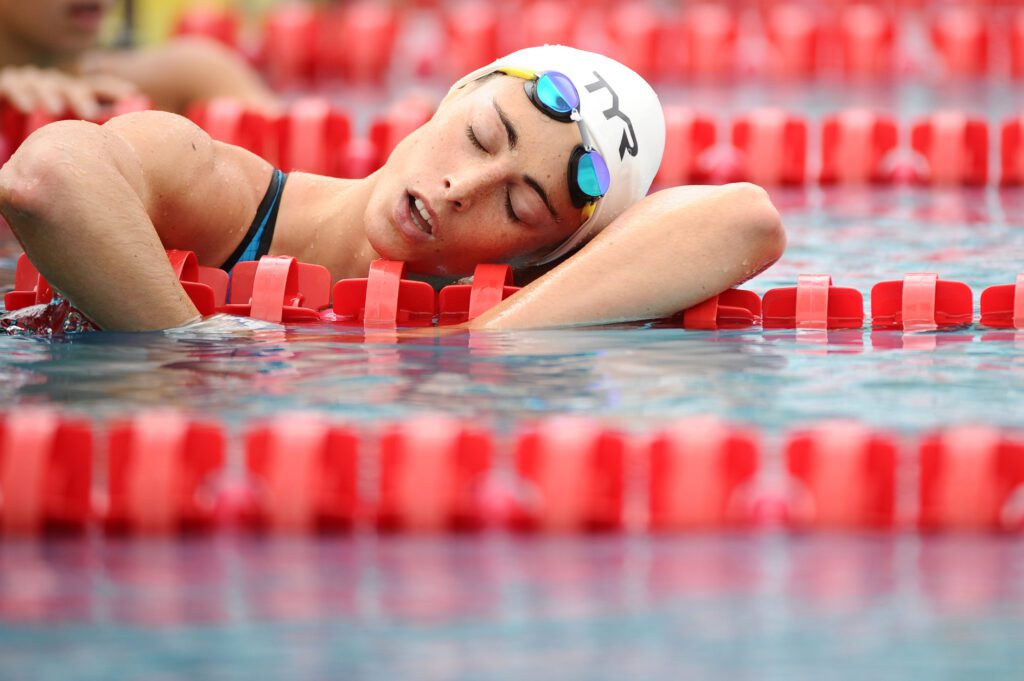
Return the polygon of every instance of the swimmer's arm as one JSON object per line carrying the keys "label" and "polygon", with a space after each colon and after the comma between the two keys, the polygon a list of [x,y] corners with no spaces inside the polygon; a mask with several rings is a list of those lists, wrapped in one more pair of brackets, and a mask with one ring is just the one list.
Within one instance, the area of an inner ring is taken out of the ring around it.
{"label": "swimmer's arm", "polygon": [[228,255],[254,213],[271,170],[269,164],[244,150],[217,143],[186,119],[168,113],[146,112],[119,117],[102,127],[79,120],[51,124],[32,134],[0,171],[0,210],[41,274],[103,329],[138,331],[176,327],[199,316],[196,309],[182,289],[165,255],[165,247],[195,250],[205,265]]}
{"label": "swimmer's arm", "polygon": [[191,103],[219,98],[232,98],[243,102],[258,110],[273,111],[279,107],[279,101],[254,70],[234,51],[212,40],[199,37],[184,37],[175,40],[166,45],[137,51],[96,56],[92,58],[89,68],[118,76],[132,82],[153,101],[156,108],[160,110],[183,113]]}
{"label": "swimmer's arm", "polygon": [[784,251],[786,240],[780,217],[764,190],[754,185],[742,183],[717,187],[679,187],[656,192],[626,211],[580,251],[468,325],[479,329],[504,329],[604,323],[661,318],[690,307],[748,279],[774,263]]}

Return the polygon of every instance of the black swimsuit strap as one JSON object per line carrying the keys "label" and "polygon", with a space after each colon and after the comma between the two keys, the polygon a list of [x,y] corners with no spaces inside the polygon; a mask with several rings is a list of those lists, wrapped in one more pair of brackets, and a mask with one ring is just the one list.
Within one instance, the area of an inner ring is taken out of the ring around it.
{"label": "black swimsuit strap", "polygon": [[258,260],[268,253],[273,239],[281,197],[288,175],[275,168],[266,192],[248,229],[246,234],[229,258],[219,268],[228,272],[238,263],[255,238],[259,237],[259,244],[252,260]]}

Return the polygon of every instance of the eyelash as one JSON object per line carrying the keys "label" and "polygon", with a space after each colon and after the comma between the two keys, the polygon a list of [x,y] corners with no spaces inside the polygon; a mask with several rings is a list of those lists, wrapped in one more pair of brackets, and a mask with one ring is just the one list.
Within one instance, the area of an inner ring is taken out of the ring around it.
{"label": "eyelash", "polygon": [[[510,189],[506,188],[505,206],[508,216],[511,221],[516,223],[521,222],[515,213],[512,205]],[[486,149],[480,142],[475,133],[471,125],[466,127],[465,133],[467,137],[474,146],[481,151],[487,153]]]}
{"label": "eyelash", "polygon": [[486,149],[480,142],[472,128],[472,126],[467,126],[466,131],[466,136],[477,149],[486,153],[487,151]]}
{"label": "eyelash", "polygon": [[510,219],[511,220],[516,223],[521,222],[517,216],[514,211],[511,200],[511,196],[510,189],[506,186],[506,196],[505,203],[507,212]]}

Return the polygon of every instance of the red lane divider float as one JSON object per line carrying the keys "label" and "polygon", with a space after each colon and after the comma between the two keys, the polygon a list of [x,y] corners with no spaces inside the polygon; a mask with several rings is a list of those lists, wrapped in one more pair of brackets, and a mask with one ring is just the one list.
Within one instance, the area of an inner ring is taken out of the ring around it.
{"label": "red lane divider float", "polygon": [[664,70],[659,59],[659,50],[664,23],[661,11],[649,3],[642,0],[635,0],[630,2],[614,3],[607,13],[606,30],[610,42],[608,55],[628,66],[649,80],[657,80],[662,76]]}
{"label": "red lane divider float", "polygon": [[822,164],[820,178],[821,184],[848,183],[879,183],[893,179],[886,173],[885,160],[897,147],[898,135],[897,126],[894,120],[865,110],[853,109],[825,118],[822,124]]}
{"label": "red lane divider float", "polygon": [[777,109],[762,109],[739,118],[733,123],[732,136],[733,144],[741,155],[739,174],[735,179],[770,185],[779,184],[802,184],[805,180],[807,133],[807,120]]}
{"label": "red lane divider float", "polygon": [[983,12],[969,7],[948,7],[939,12],[932,24],[930,30],[931,38],[938,54],[944,63],[945,71],[950,74],[970,76],[982,76],[988,71],[988,55],[990,39],[990,31]]}
{"label": "red lane divider float", "polygon": [[851,288],[833,286],[831,275],[800,275],[797,287],[779,288],[767,291],[762,299],[764,329],[777,328],[789,328],[823,330],[836,329],[860,329],[864,322],[863,298],[859,291]]}
{"label": "red lane divider float", "polygon": [[806,78],[814,74],[818,67],[818,50],[821,43],[821,29],[820,20],[813,7],[792,2],[771,2],[762,14],[764,33],[769,46],[768,65],[772,73],[777,76]]}
{"label": "red lane divider float", "polygon": [[293,90],[308,86],[312,83],[315,61],[314,47],[316,43],[317,25],[317,13],[312,6],[305,4],[287,4],[274,7],[266,15],[262,43],[258,60],[269,83],[276,90]]}
{"label": "red lane divider float", "polygon": [[[379,117],[372,122],[370,127],[369,138],[373,148],[373,157],[368,172],[362,173],[365,175],[383,166],[393,150],[403,139],[426,123],[433,116],[435,109],[434,104],[425,97],[414,96],[404,98],[391,106],[384,115]],[[362,176],[353,173],[354,177]]]}
{"label": "red lane divider float", "polygon": [[787,470],[797,484],[790,496],[790,521],[794,527],[821,529],[850,528],[890,528],[895,522],[895,484],[898,446],[891,436],[874,432],[861,424],[846,422],[827,422],[808,430],[792,433],[784,447]]}
{"label": "red lane divider float", "polygon": [[981,311],[980,324],[987,327],[996,328],[1009,328],[1024,330],[1024,272],[1017,276],[1015,284],[993,286],[986,289],[982,292],[980,303]]}
{"label": "red lane divider float", "polygon": [[563,0],[534,0],[525,4],[521,11],[522,21],[509,26],[502,26],[503,32],[506,28],[520,31],[518,45],[529,46],[552,44],[559,45],[574,45],[575,33],[578,24],[579,12],[578,3],[567,2]]}
{"label": "red lane divider float", "polygon": [[970,117],[960,112],[947,111],[936,113],[911,127],[911,147],[924,158],[928,168],[919,180],[927,184],[980,186],[986,184],[988,179],[988,123],[982,119]]}
{"label": "red lane divider float", "polygon": [[919,524],[922,529],[985,530],[1020,530],[1021,517],[1008,518],[1007,505],[1012,495],[1024,481],[1024,441],[1011,438],[993,428],[973,426],[967,426],[945,431],[926,438],[921,442],[920,509]]}
{"label": "red lane divider float", "polygon": [[321,98],[305,98],[292,104],[287,114],[279,120],[280,166],[285,172],[300,171],[338,177],[346,175],[348,163],[348,147],[351,131],[348,115]]}
{"label": "red lane divider float", "polygon": [[180,14],[174,28],[174,34],[178,36],[199,36],[209,38],[232,48],[238,48],[238,38],[239,16],[234,12],[207,6],[188,7]]}
{"label": "red lane divider float", "polygon": [[[821,531],[911,529],[982,532],[1024,530],[1024,517],[1017,501],[1024,487],[1024,433],[969,424],[905,439],[854,422],[826,421],[784,434],[780,448],[788,475],[781,489],[771,469],[759,465],[766,455],[759,432],[707,417],[683,419],[646,434],[626,435],[597,420],[559,415],[534,423],[507,440],[484,428],[442,415],[423,414],[376,429],[352,427],[313,413],[285,413],[244,427],[246,478],[237,493],[222,481],[228,439],[226,427],[170,410],[145,412],[99,426],[52,409],[20,408],[0,414],[0,533],[25,534],[85,529],[98,519],[108,531],[150,534],[212,529],[236,525],[271,532],[346,531],[366,525],[384,531],[460,531],[492,526],[520,531],[579,532],[602,530],[683,531],[765,526]],[[93,509],[93,442],[107,442],[107,469]],[[368,475],[380,482],[375,491],[358,483]],[[492,465],[497,460],[512,460],[512,471]],[[911,480],[919,486],[916,494],[907,494]]]}
{"label": "red lane divider float", "polygon": [[758,469],[759,445],[754,433],[708,418],[686,420],[657,432],[652,438],[648,449],[649,465],[649,529],[657,531],[722,528],[749,524],[753,519],[750,494],[744,495]]}
{"label": "red lane divider float", "polygon": [[43,531],[82,530],[92,518],[91,499],[93,448],[92,427],[87,421],[43,408],[20,408],[0,415],[0,532],[22,534]]}
{"label": "red lane divider float", "polygon": [[423,531],[468,530],[481,528],[488,520],[484,494],[484,483],[491,466],[492,454],[492,435],[488,432],[440,415],[427,415],[412,418],[385,430],[380,439],[380,494],[376,517],[378,528],[385,530]]}
{"label": "red lane divider float", "polygon": [[1012,77],[1019,79],[1024,77],[1024,10],[1017,10],[1013,14],[1009,21],[1010,41],[1010,50],[1011,72]]}
{"label": "red lane divider float", "polygon": [[847,76],[859,79],[888,76],[893,73],[897,29],[891,13],[879,6],[867,3],[855,3],[846,6],[838,14],[838,42],[840,50],[842,69]]}
{"label": "red lane divider float", "polygon": [[477,317],[520,289],[513,285],[512,268],[506,265],[482,264],[475,268],[472,285],[450,285],[443,288],[438,295],[439,311],[438,325],[446,325],[463,323]]}
{"label": "red lane divider float", "polygon": [[168,250],[167,254],[171,265],[181,284],[201,315],[209,315],[225,304],[229,281],[228,273],[217,268],[199,266],[195,253],[190,251]]}
{"label": "red lane divider float", "polygon": [[520,433],[515,448],[516,470],[521,480],[522,492],[511,519],[513,527],[524,530],[559,532],[616,530],[622,526],[626,440],[623,435],[589,419],[569,417],[555,417]]}
{"label": "red lane divider float", "polygon": [[377,260],[372,263],[368,278],[341,280],[335,284],[333,295],[333,314],[326,316],[328,320],[349,323],[360,323],[366,326],[428,326],[433,323],[436,301],[433,288],[427,283],[404,279],[405,263],[395,261]]}
{"label": "red lane divider float", "polygon": [[499,7],[494,3],[478,0],[461,0],[449,6],[443,13],[441,17],[444,35],[446,71],[450,76],[458,77],[491,62],[500,56],[499,38],[501,21]]}
{"label": "red lane divider float", "polygon": [[362,1],[347,3],[341,7],[327,7],[317,19],[317,40],[315,45],[314,68],[318,80],[324,81],[339,78],[358,83],[379,83],[383,81],[391,65],[400,21],[399,10],[391,3]]}
{"label": "red lane divider float", "polygon": [[746,328],[760,323],[762,311],[761,299],[755,292],[740,289],[728,289],[720,294],[684,311],[682,315],[682,328],[697,330],[709,330]]}
{"label": "red lane divider float", "polygon": [[701,161],[702,156],[716,144],[716,128],[713,120],[709,117],[701,115],[688,108],[670,105],[664,108],[666,131],[665,147],[662,161],[655,180],[658,185],[678,185],[706,181],[708,177],[707,169]]}
{"label": "red lane divider float", "polygon": [[722,4],[699,3],[688,6],[684,11],[679,32],[679,41],[683,45],[685,70],[693,78],[701,80],[726,78],[735,74],[737,59],[737,40],[739,33],[739,21],[736,11]]}
{"label": "red lane divider float", "polygon": [[907,275],[903,281],[889,281],[876,284],[871,291],[872,325],[875,329],[895,329],[909,331],[927,331],[970,324],[973,320],[973,294],[965,283],[938,280],[938,275],[931,273],[913,273]]}
{"label": "red lane divider float", "polygon": [[28,258],[23,252],[18,258],[16,266],[14,289],[4,295],[5,310],[12,311],[33,305],[49,303],[53,297],[52,289]]}
{"label": "red lane divider float", "polygon": [[177,411],[153,411],[142,413],[130,419],[115,421],[109,425],[109,442],[108,505],[105,520],[108,529],[115,532],[160,533],[206,529],[214,526],[217,492],[212,486],[213,476],[219,472],[224,462],[225,437],[222,426],[217,423],[193,420]]}
{"label": "red lane divider float", "polygon": [[264,256],[257,262],[240,262],[232,269],[230,302],[217,311],[278,323],[318,321],[320,317],[320,310],[329,304],[330,272],[320,265],[301,263],[289,256]]}
{"label": "red lane divider float", "polygon": [[285,532],[347,529],[354,524],[359,509],[357,489],[359,434],[350,427],[334,425],[314,415],[294,413],[277,416],[270,422],[251,426],[245,436],[246,466],[254,492],[248,507],[242,509],[241,518],[247,524],[272,531]]}
{"label": "red lane divider float", "polygon": [[[186,292],[202,315],[223,312],[277,323],[334,322],[372,327],[429,326],[436,322],[441,325],[459,324],[474,319],[520,289],[512,285],[512,270],[506,265],[478,265],[471,285],[448,285],[437,295],[428,283],[404,279],[404,262],[375,260],[367,278],[339,280],[333,287],[333,308],[326,310],[331,301],[330,272],[322,266],[299,262],[288,256],[265,256],[259,261],[236,264],[230,280],[230,299],[224,304],[229,276],[217,268],[199,266],[193,252],[168,250],[168,259]],[[800,275],[797,286],[767,290],[763,299],[749,290],[729,289],[672,317],[684,328],[696,330],[737,329],[760,325],[765,329],[839,330],[863,328],[863,296],[856,289],[833,286],[830,275]],[[970,325],[973,321],[973,293],[965,283],[939,280],[937,274],[913,273],[898,281],[880,282],[871,288],[872,327],[877,330],[929,331]],[[989,287],[981,294],[981,326],[1000,329],[1024,328],[1024,274],[1013,284]],[[14,290],[4,296],[8,312],[51,301],[52,289],[23,253],[18,260]]]}
{"label": "red lane divider float", "polygon": [[1002,125],[1000,146],[1001,154],[1001,171],[1000,184],[1004,186],[1014,186],[1024,184],[1024,116],[1019,116],[1008,120]]}

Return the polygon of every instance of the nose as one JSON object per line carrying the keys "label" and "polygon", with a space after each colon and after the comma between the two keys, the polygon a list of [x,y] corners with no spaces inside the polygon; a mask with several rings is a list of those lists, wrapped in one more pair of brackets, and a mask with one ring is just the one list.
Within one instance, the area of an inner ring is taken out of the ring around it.
{"label": "nose", "polygon": [[444,175],[444,197],[453,211],[459,212],[467,210],[483,195],[504,181],[505,172],[499,163],[476,162],[467,164],[456,170]]}

